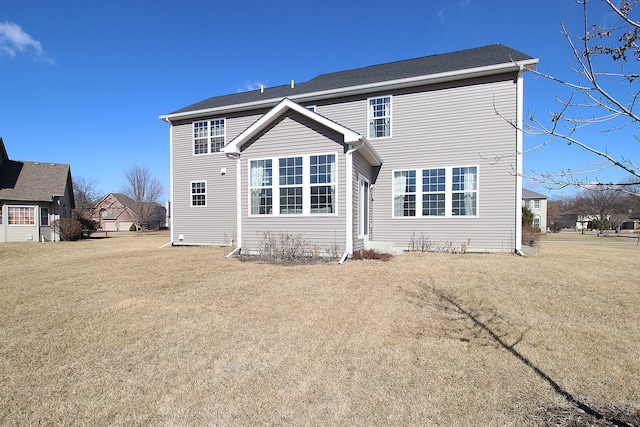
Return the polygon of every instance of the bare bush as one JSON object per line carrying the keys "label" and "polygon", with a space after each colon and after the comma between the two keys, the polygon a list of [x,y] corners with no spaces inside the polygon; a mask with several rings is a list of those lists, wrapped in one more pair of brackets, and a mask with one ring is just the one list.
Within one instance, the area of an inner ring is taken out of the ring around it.
{"label": "bare bush", "polygon": [[82,235],[83,229],[82,223],[75,219],[67,218],[64,218],[53,221],[52,226],[54,232],[60,236],[60,240],[65,241],[72,241],[80,239]]}
{"label": "bare bush", "polygon": [[268,231],[262,233],[258,246],[256,259],[267,262],[302,263],[311,263],[323,261],[328,262],[334,261],[340,258],[340,245],[336,242],[326,247],[316,243],[313,243],[306,239],[301,234],[275,233]]}
{"label": "bare bush", "polygon": [[411,252],[431,252],[449,254],[464,254],[467,250],[470,244],[471,239],[469,237],[465,242],[443,241],[434,241],[430,239],[422,232],[420,236],[416,236],[414,231],[409,241],[408,250]]}

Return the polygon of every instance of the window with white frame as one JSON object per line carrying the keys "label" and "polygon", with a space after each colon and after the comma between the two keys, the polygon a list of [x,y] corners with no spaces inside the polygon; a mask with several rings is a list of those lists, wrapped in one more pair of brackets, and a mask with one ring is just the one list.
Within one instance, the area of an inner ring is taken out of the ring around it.
{"label": "window with white frame", "polygon": [[368,100],[368,137],[372,139],[375,138],[391,137],[391,95],[382,97],[370,98]]}
{"label": "window with white frame", "polygon": [[538,199],[534,199],[533,202],[534,206],[532,206],[536,209],[540,209],[540,200]]}
{"label": "window with white frame", "polygon": [[273,212],[273,196],[272,159],[265,159],[263,160],[254,160],[250,162],[250,178],[249,182],[250,202],[250,211],[252,215],[271,215]]}
{"label": "window with white frame", "polygon": [[216,119],[193,122],[193,154],[196,155],[220,152],[224,146],[226,134],[225,117]]}
{"label": "window with white frame", "polygon": [[437,169],[426,169],[422,170],[422,216],[445,216],[445,199],[446,183],[445,168],[439,168]]}
{"label": "window with white frame", "polygon": [[533,220],[533,227],[538,228],[540,228],[540,222],[541,224],[540,218],[541,217],[536,215]]}
{"label": "window with white frame", "polygon": [[[450,167],[427,169],[418,169],[398,170],[393,172],[393,217],[397,218],[406,217],[439,217],[478,216],[478,166],[466,166],[464,167]],[[417,182],[417,177],[421,177],[421,187]]]}
{"label": "window with white frame", "polygon": [[249,211],[251,215],[305,215],[336,214],[336,154],[319,154],[312,155],[253,160],[249,160]]}
{"label": "window with white frame", "polygon": [[416,170],[404,170],[402,171],[394,171],[394,178],[393,197],[394,205],[394,216],[401,217],[416,216]]}
{"label": "window with white frame", "polygon": [[191,183],[191,206],[193,207],[202,206],[206,206],[206,181],[195,181]]}
{"label": "window with white frame", "polygon": [[336,179],[335,174],[335,154],[329,154],[327,155],[316,155],[310,156],[310,213],[314,214],[335,213],[335,195],[336,191],[335,184]]}
{"label": "window with white frame", "polygon": [[41,207],[40,212],[40,225],[43,226],[48,226],[50,225],[49,221],[49,208],[47,207]]}
{"label": "window with white frame", "polygon": [[8,207],[8,225],[35,225],[35,207]]}
{"label": "window with white frame", "polygon": [[477,167],[454,167],[452,170],[452,215],[465,216],[475,216],[477,211]]}

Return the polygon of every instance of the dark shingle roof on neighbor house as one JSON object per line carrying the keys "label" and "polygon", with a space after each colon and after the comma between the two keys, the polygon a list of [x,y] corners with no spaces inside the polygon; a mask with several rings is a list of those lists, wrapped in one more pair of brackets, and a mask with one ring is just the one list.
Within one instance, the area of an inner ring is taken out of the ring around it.
{"label": "dark shingle roof on neighbor house", "polygon": [[52,201],[54,196],[64,196],[67,185],[71,185],[70,180],[70,165],[54,163],[10,160],[6,154],[3,141],[0,137],[0,200],[23,201]]}
{"label": "dark shingle roof on neighbor house", "polygon": [[290,97],[313,93],[372,84],[384,82],[478,68],[524,61],[531,63],[538,61],[534,58],[500,44],[496,44],[477,48],[454,52],[434,55],[336,72],[321,74],[306,82],[295,83],[294,87],[286,85],[238,93],[212,97],[175,111],[166,116],[239,104],[255,102],[269,99]]}
{"label": "dark shingle roof on neighbor house", "polygon": [[547,199],[548,197],[544,195],[525,188],[523,188],[522,191],[522,198],[525,199]]}

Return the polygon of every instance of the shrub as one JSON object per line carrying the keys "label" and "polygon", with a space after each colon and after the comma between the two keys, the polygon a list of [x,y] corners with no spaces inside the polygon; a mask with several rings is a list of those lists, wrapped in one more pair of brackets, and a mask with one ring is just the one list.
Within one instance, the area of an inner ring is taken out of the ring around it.
{"label": "shrub", "polygon": [[95,221],[91,219],[82,217],[79,217],[75,219],[81,224],[82,228],[82,236],[87,238],[91,236],[98,228],[98,223]]}
{"label": "shrub", "polygon": [[63,218],[58,220],[53,221],[52,226],[53,230],[60,236],[60,240],[65,241],[71,241],[80,239],[83,231],[83,227],[79,220],[68,218]]}
{"label": "shrub", "polygon": [[371,249],[368,250],[362,249],[353,253],[353,260],[375,260],[388,261],[394,256],[388,253],[381,253]]}
{"label": "shrub", "polygon": [[130,228],[129,226],[129,231],[137,231],[136,225],[135,224],[131,224]]}
{"label": "shrub", "polygon": [[539,228],[526,225],[523,225],[522,230],[522,244],[529,246],[534,246],[538,241],[540,237],[540,230]]}
{"label": "shrub", "polygon": [[558,233],[562,230],[563,226],[563,222],[561,220],[559,221],[552,221],[549,226],[550,231],[554,233]]}

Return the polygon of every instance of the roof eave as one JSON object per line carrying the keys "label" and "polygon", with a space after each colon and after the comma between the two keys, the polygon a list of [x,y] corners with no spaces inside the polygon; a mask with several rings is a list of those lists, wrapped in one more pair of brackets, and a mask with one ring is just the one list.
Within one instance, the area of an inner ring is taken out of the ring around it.
{"label": "roof eave", "polygon": [[[373,92],[400,89],[410,87],[440,83],[519,71],[527,71],[533,68],[538,62],[537,58],[503,63],[480,67],[445,72],[366,84],[325,90],[288,96],[288,98],[298,103],[315,101],[340,97],[364,94]],[[278,104],[283,98],[278,97],[267,99],[185,112],[168,114],[159,116],[159,119],[169,122],[173,120],[188,119],[255,109],[272,107]]]}

